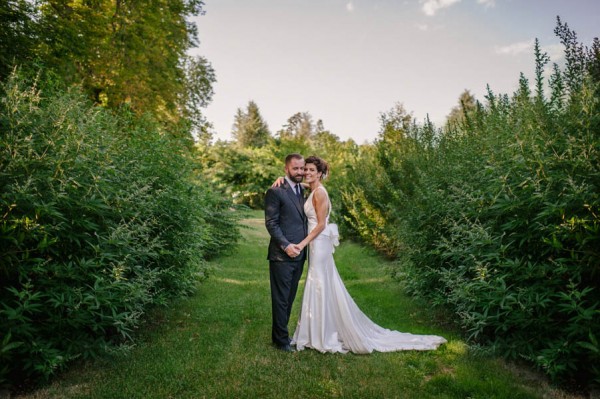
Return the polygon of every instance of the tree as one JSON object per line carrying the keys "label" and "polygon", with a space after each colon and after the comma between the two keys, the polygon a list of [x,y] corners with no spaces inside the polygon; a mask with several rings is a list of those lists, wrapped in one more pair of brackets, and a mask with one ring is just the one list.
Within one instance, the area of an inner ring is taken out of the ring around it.
{"label": "tree", "polygon": [[[189,116],[197,117],[189,106],[198,105],[198,92],[204,103],[211,98],[214,73],[204,59],[194,62],[186,59],[187,50],[197,43],[197,28],[187,17],[202,13],[203,0],[86,0],[80,1],[40,0],[36,1],[14,0],[0,6],[0,21],[2,25],[0,36],[0,79],[13,63],[24,65],[36,59],[48,71],[69,85],[79,85],[95,103],[111,108],[117,108],[126,105],[137,114],[152,113],[164,124],[175,125],[186,123]],[[196,94],[189,94],[189,76],[196,77],[203,74],[205,78],[198,86],[191,85]]]}
{"label": "tree", "polygon": [[50,49],[48,56],[60,70],[69,70],[73,63],[76,69],[75,78],[83,79],[84,88],[90,90],[96,102],[115,107],[127,102],[137,112],[153,111],[163,120],[177,120],[177,96],[183,92],[184,77],[181,62],[194,34],[185,21],[186,5],[183,1],[153,1],[139,0],[128,2],[101,1],[97,6],[83,2],[70,4],[62,1],[48,1],[49,7],[44,8],[45,21],[63,36],[57,39],[67,38],[72,40],[57,42],[55,47]]}
{"label": "tree", "polygon": [[459,96],[458,105],[452,108],[447,118],[447,125],[453,125],[459,123],[463,123],[466,119],[470,115],[477,109],[477,101],[475,97],[471,94],[469,90],[465,89],[461,95]]}
{"label": "tree", "polygon": [[245,112],[238,108],[234,121],[232,136],[233,136],[241,147],[248,147],[259,148],[265,146],[271,136],[270,132],[266,123],[262,117],[259,108],[255,102],[251,100],[248,104]]}
{"label": "tree", "polygon": [[411,113],[408,113],[402,103],[396,103],[390,110],[380,115],[380,121],[381,127],[379,137],[379,141],[386,141],[390,143],[398,143],[406,136],[406,132],[409,130],[413,117]]}
{"label": "tree", "polygon": [[319,129],[323,130],[322,121],[319,120],[316,125],[312,120],[312,116],[307,112],[298,112],[287,119],[287,123],[278,133],[281,138],[288,138],[293,137],[300,140],[310,141],[318,130]]}
{"label": "tree", "polygon": [[392,198],[393,194],[393,190],[400,190],[406,194],[412,193],[414,186],[410,179],[402,179],[406,176],[412,176],[416,174],[414,167],[410,161],[410,157],[418,144],[419,131],[413,118],[412,113],[408,113],[401,103],[397,103],[388,111],[380,115],[381,128],[379,137],[376,142],[377,154],[377,158],[381,167],[381,176],[378,177],[383,181],[383,194],[385,198]]}
{"label": "tree", "polygon": [[213,84],[216,80],[215,72],[210,63],[203,57],[186,57],[184,60],[184,68],[186,76],[185,107],[185,115],[190,122],[194,133],[198,141],[208,142],[213,137],[209,131],[211,125],[202,114],[201,109],[206,107],[212,101],[212,97],[214,93]]}
{"label": "tree", "polygon": [[30,61],[30,57],[36,34],[36,27],[31,16],[34,14],[34,8],[31,2],[23,0],[18,0],[14,1],[5,1],[0,4],[0,80],[7,78],[12,68],[16,64],[20,64],[25,61]]}

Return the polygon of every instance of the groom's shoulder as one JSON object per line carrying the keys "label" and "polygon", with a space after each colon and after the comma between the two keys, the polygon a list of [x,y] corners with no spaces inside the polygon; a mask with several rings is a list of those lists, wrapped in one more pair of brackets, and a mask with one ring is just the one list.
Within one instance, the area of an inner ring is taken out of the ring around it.
{"label": "groom's shoulder", "polygon": [[283,185],[282,185],[278,187],[271,187],[267,190],[266,195],[267,198],[273,196],[282,196],[285,191],[285,189]]}
{"label": "groom's shoulder", "polygon": [[288,186],[287,181],[279,186],[275,187],[271,187],[266,191],[268,192],[272,192],[280,194],[280,193],[284,193]]}

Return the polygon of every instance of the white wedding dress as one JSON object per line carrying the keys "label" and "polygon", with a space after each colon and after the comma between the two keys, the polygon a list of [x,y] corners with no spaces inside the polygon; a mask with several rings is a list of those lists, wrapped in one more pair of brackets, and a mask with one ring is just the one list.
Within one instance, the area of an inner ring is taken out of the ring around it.
{"label": "white wedding dress", "polygon": [[[345,353],[349,351],[360,354],[370,353],[374,351],[385,352],[405,350],[432,350],[447,342],[443,337],[428,335],[416,335],[385,329],[372,322],[358,307],[347,291],[336,268],[333,256],[334,248],[338,243],[337,226],[329,224],[328,216],[326,229],[309,244],[309,263],[299,320],[291,343],[296,345],[297,350],[311,348],[321,352],[338,352]],[[317,215],[312,203],[313,192],[305,202],[304,208],[308,221],[309,232],[317,225]],[[326,190],[321,185],[318,189]]]}

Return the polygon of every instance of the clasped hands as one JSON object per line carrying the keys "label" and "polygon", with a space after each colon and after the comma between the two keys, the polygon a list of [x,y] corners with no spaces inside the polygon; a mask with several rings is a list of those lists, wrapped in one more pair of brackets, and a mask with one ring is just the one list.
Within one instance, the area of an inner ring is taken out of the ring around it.
{"label": "clasped hands", "polygon": [[294,258],[301,254],[302,248],[297,244],[290,243],[285,249],[286,254],[291,257]]}

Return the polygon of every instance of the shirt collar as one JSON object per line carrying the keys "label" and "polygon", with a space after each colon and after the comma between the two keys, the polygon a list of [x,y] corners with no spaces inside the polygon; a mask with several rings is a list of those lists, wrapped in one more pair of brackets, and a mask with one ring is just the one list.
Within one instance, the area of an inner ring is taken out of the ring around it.
{"label": "shirt collar", "polygon": [[297,183],[293,182],[286,174],[285,179],[294,191],[295,191],[295,186],[300,184],[301,183]]}

